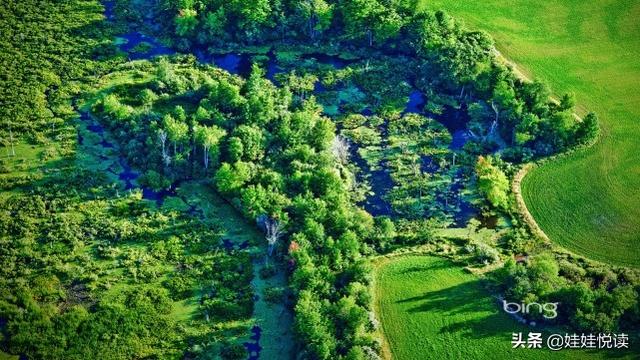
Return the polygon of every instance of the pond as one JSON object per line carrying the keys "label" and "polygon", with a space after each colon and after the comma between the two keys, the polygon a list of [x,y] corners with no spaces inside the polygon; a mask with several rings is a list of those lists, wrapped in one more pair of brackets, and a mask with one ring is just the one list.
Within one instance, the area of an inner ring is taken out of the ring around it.
{"label": "pond", "polygon": [[459,108],[455,108],[447,105],[445,105],[441,114],[430,114],[432,117],[446,127],[452,137],[452,142],[449,148],[452,150],[461,150],[463,147],[469,139],[468,129],[467,126],[470,120],[466,110],[466,106],[464,105]]}
{"label": "pond", "polygon": [[371,170],[369,164],[359,155],[357,144],[351,143],[349,149],[351,159],[361,171],[356,175],[358,182],[367,182],[370,186],[371,193],[361,205],[368,212],[374,216],[391,216],[394,214],[391,206],[385,198],[386,194],[392,189],[394,184],[389,172],[386,168],[385,164],[381,164],[380,168],[376,170]]}

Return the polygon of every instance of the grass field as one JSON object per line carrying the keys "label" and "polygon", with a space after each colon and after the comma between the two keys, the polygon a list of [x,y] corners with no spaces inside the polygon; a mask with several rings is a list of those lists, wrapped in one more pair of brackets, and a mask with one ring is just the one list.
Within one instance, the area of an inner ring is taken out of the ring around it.
{"label": "grass field", "polygon": [[[476,276],[467,273],[461,268],[442,258],[416,255],[407,255],[381,259],[376,262],[375,293],[375,308],[386,340],[385,355],[397,360],[426,359],[490,359],[494,360],[511,359],[594,359],[607,358],[606,354],[572,350],[554,352],[544,349],[511,349],[511,332],[540,332],[535,328],[525,328],[505,313],[501,312],[493,299]],[[611,353],[617,358],[624,358],[622,354]]]}
{"label": "grass field", "polygon": [[523,194],[528,207],[538,223],[551,239],[568,249],[591,258],[616,264],[640,266],[640,179],[640,141],[636,140],[640,132],[640,28],[640,2],[631,0],[598,0],[586,2],[577,0],[462,1],[458,0],[424,0],[424,7],[431,9],[445,9],[455,17],[464,21],[470,28],[487,30],[496,40],[498,49],[510,59],[517,63],[528,76],[545,80],[557,94],[572,91],[576,94],[580,112],[595,111],[600,117],[603,130],[602,139],[593,147],[545,164],[524,178]]}

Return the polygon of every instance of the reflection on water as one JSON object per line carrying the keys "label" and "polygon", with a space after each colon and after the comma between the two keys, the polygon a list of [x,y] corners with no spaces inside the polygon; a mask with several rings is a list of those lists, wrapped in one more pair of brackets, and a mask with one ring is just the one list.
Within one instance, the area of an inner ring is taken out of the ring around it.
{"label": "reflection on water", "polygon": [[339,57],[335,55],[331,55],[320,53],[310,53],[302,55],[302,59],[312,59],[321,64],[327,65],[332,67],[336,69],[343,69],[349,65],[355,62],[354,60],[346,60]]}

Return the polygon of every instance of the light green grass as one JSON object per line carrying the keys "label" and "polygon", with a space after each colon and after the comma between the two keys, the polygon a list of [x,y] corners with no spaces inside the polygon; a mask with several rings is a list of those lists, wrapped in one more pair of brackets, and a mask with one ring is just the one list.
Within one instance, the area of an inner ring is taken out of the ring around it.
{"label": "light green grass", "polygon": [[622,356],[621,352],[610,354],[570,350],[555,353],[545,349],[512,349],[511,338],[513,332],[540,332],[540,328],[528,328],[520,324],[499,309],[495,299],[487,292],[478,277],[465,272],[461,268],[442,258],[417,255],[406,255],[376,260],[375,295],[375,307],[386,341],[387,356],[397,360],[423,359],[490,359],[494,360],[511,359],[600,359],[611,355]]}
{"label": "light green grass", "polygon": [[557,93],[572,91],[576,94],[581,113],[594,110],[599,115],[603,129],[602,139],[593,147],[544,165],[525,177],[523,184],[523,195],[529,209],[541,227],[553,241],[577,253],[599,260],[617,264],[640,266],[640,260],[640,178],[640,141],[636,140],[640,133],[640,38],[640,2],[627,0],[602,0],[588,1],[570,0],[470,1],[448,0],[425,0],[422,4],[430,9],[445,9],[455,17],[464,21],[470,28],[487,30],[496,40],[498,49],[533,77],[547,81]]}

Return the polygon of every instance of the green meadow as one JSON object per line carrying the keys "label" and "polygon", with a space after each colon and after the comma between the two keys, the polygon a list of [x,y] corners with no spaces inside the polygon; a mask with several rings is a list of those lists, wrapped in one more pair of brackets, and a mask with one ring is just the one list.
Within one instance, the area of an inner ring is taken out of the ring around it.
{"label": "green meadow", "polygon": [[594,259],[621,265],[640,266],[639,251],[637,245],[640,238],[640,163],[639,159],[640,143],[636,138],[640,132],[640,92],[637,87],[640,82],[640,3],[636,1],[618,0],[599,0],[586,2],[577,0],[543,1],[526,0],[516,1],[487,0],[483,1],[432,0],[424,3],[425,8],[446,10],[472,28],[486,30],[495,38],[499,50],[518,65],[520,70],[531,77],[545,80],[557,94],[575,92],[580,112],[595,111],[601,120],[602,138],[592,147],[554,160],[532,171],[523,181],[523,194],[528,207],[541,227],[552,240],[572,251]]}
{"label": "green meadow", "polygon": [[600,353],[571,350],[555,352],[545,349],[512,349],[511,338],[513,332],[540,332],[539,328],[528,328],[520,324],[505,313],[500,311],[496,301],[484,287],[482,280],[445,259],[419,255],[407,255],[379,259],[375,264],[375,308],[382,325],[382,331],[386,341],[384,355],[397,360],[428,359],[599,359],[610,357],[625,358],[623,353]]}

